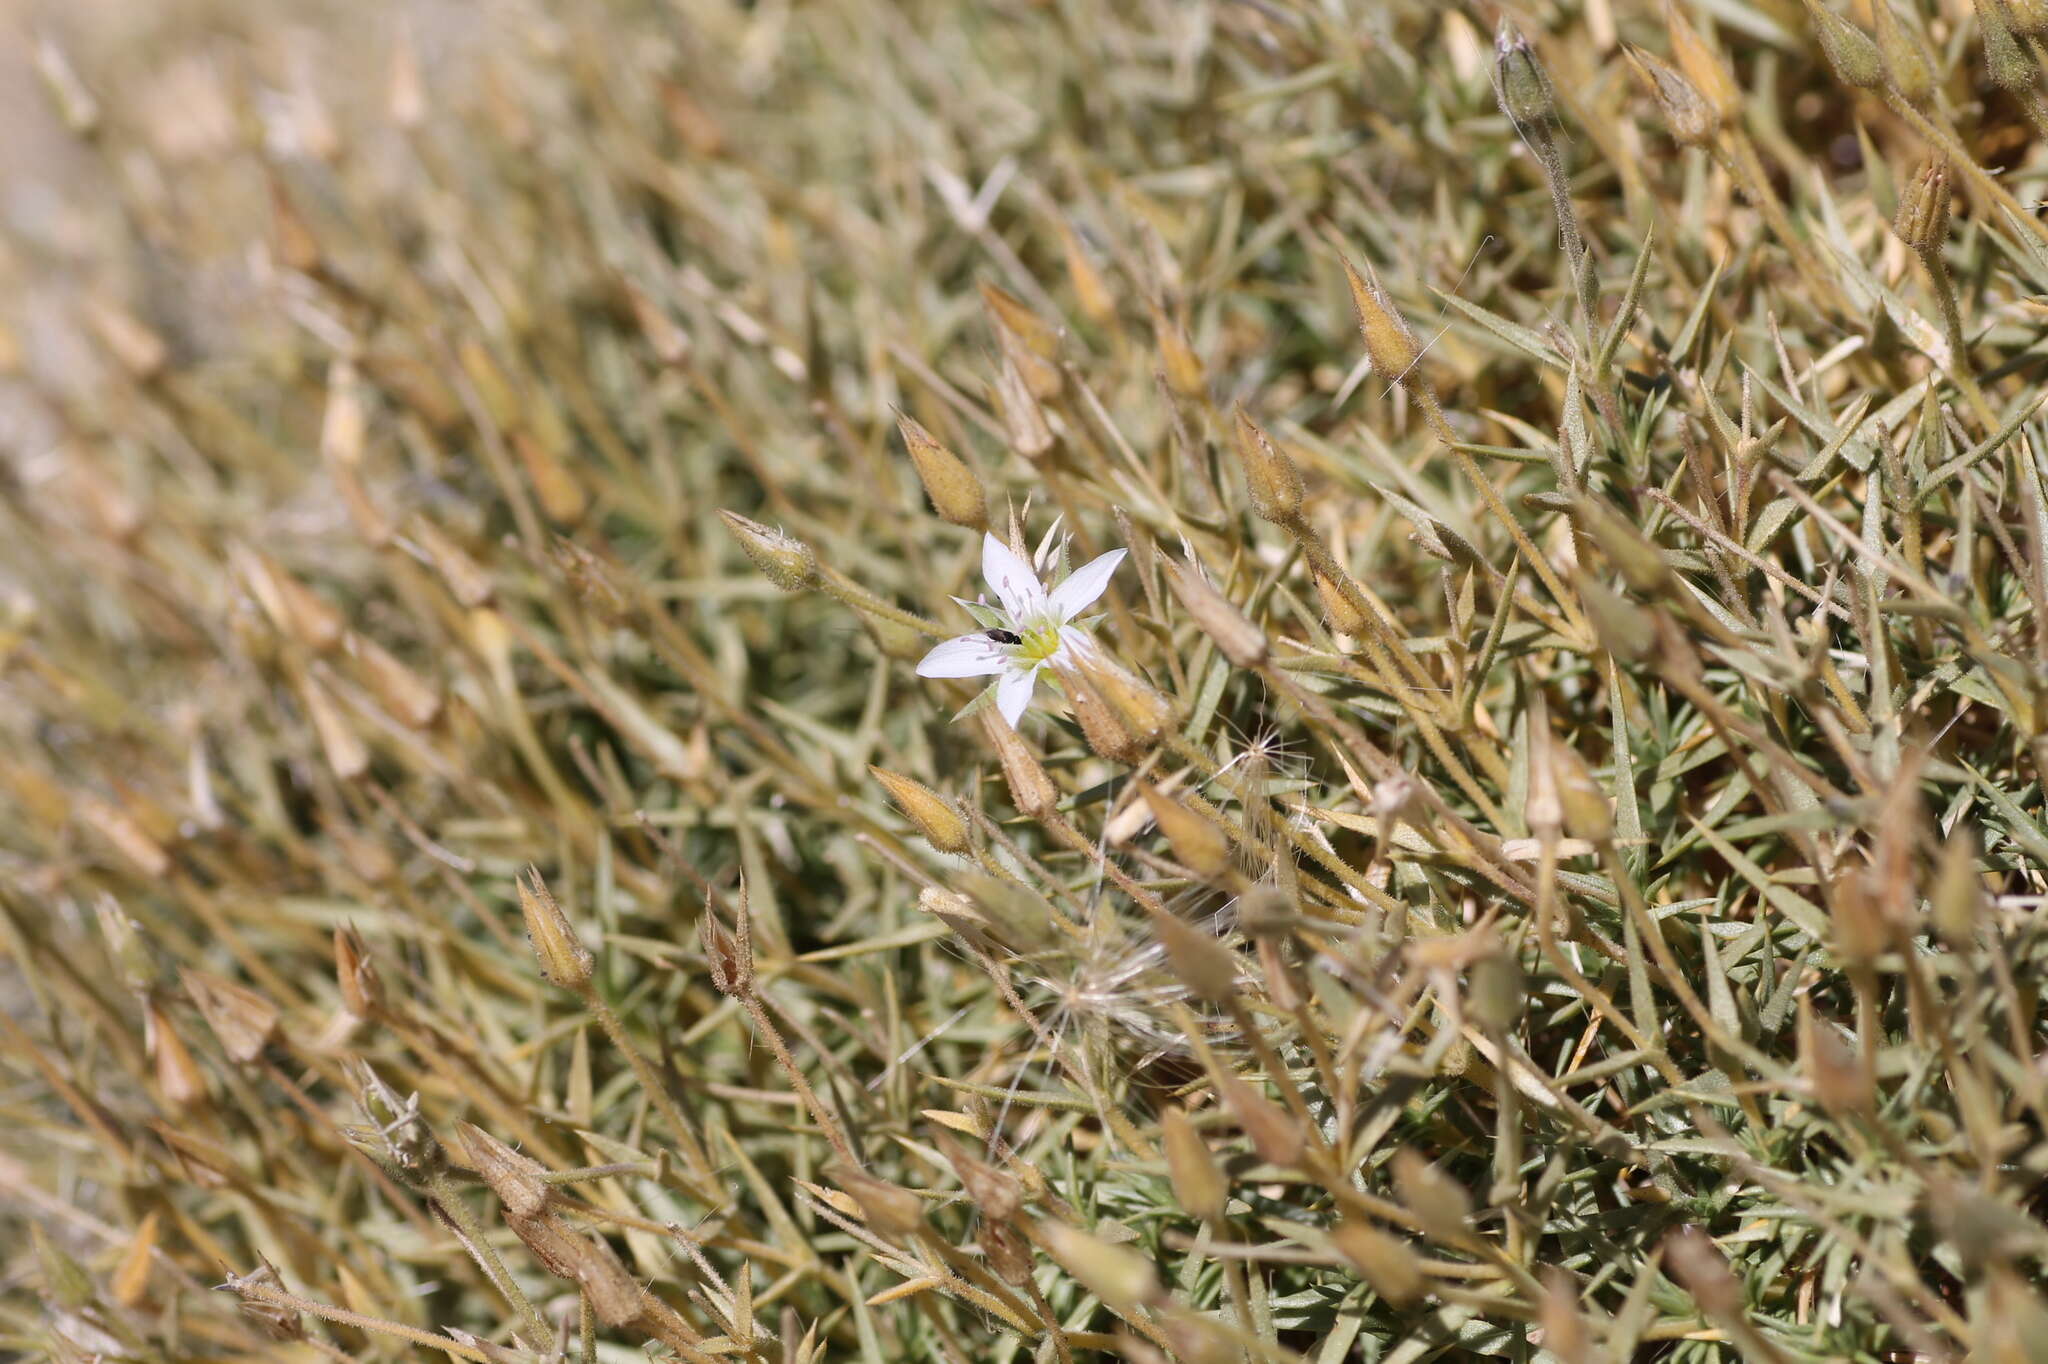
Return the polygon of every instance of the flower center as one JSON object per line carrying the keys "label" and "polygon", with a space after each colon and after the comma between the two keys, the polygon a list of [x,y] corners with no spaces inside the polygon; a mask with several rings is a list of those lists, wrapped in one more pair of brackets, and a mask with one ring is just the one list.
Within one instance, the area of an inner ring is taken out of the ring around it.
{"label": "flower center", "polygon": [[1020,641],[1010,649],[1013,659],[1028,666],[1046,662],[1059,652],[1062,642],[1058,623],[1050,620],[1040,620],[1027,623],[1021,621],[1019,631]]}

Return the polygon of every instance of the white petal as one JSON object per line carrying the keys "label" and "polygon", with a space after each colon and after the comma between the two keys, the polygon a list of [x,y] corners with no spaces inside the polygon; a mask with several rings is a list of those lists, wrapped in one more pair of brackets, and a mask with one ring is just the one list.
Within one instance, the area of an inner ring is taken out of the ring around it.
{"label": "white petal", "polygon": [[983,551],[983,575],[1014,621],[1038,615],[1046,601],[1044,589],[1028,561],[991,533],[985,531]]}
{"label": "white petal", "polygon": [[1106,589],[1111,576],[1127,555],[1128,550],[1118,549],[1100,556],[1073,572],[1050,593],[1047,604],[1061,621],[1070,620],[1098,599]]}
{"label": "white petal", "polygon": [[921,676],[935,678],[953,678],[988,675],[1001,671],[1008,663],[1004,647],[979,632],[944,641],[930,650],[917,665],[916,672]]}
{"label": "white petal", "polygon": [[1074,626],[1064,626],[1058,631],[1059,647],[1047,661],[1048,665],[1061,667],[1078,666],[1096,650],[1096,644],[1089,632]]}
{"label": "white petal", "polygon": [[1030,669],[1013,669],[1005,672],[997,685],[997,707],[1008,723],[1014,728],[1029,706],[1034,691],[1036,668]]}

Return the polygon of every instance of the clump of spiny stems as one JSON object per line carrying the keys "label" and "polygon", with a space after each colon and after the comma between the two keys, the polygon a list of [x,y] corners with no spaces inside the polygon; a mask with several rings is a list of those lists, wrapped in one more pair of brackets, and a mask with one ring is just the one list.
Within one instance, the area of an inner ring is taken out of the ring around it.
{"label": "clump of spiny stems", "polygon": [[311,38],[255,6],[231,25],[48,29],[31,48],[46,98],[17,132],[0,299],[5,428],[0,1056],[8,1081],[0,1353],[54,1359],[460,1360],[1323,1361],[1455,1354],[1581,1360],[2029,1359],[2043,1337],[2048,1083],[2038,986],[2048,888],[2048,492],[2042,469],[2042,6],[2005,0],[1545,6],[815,4],[505,12],[477,32],[376,24]]}

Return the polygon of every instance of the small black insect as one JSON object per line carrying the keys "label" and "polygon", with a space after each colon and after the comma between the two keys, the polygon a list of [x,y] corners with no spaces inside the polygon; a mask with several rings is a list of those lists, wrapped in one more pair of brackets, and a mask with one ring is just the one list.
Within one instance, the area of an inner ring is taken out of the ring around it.
{"label": "small black insect", "polygon": [[992,641],[1002,644],[1013,645],[1021,643],[1021,636],[1015,632],[1004,629],[997,628],[986,631],[986,637]]}

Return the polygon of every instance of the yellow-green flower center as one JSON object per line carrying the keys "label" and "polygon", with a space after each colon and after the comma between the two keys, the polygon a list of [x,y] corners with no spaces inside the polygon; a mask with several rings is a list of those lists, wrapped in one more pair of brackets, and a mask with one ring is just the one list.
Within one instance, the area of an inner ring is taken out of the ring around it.
{"label": "yellow-green flower center", "polygon": [[1027,628],[1019,629],[1020,642],[1012,648],[1012,657],[1023,664],[1036,665],[1051,659],[1061,648],[1060,628],[1057,622],[1047,620],[1031,623]]}

